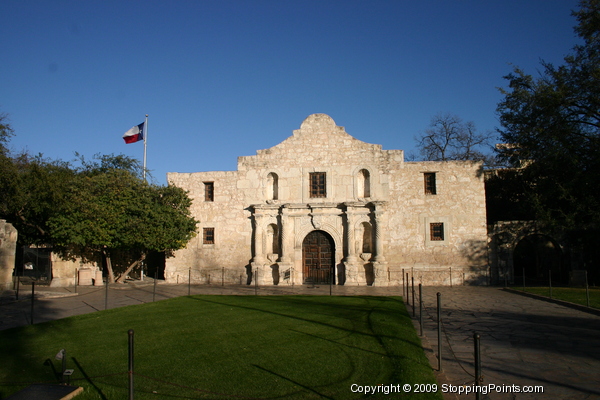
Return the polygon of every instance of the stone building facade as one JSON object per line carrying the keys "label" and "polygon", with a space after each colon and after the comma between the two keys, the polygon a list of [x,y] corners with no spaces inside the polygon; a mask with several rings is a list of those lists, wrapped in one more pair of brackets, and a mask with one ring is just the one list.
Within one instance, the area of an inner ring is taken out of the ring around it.
{"label": "stone building facade", "polygon": [[383,150],[380,145],[366,143],[352,137],[327,114],[313,114],[305,119],[298,130],[280,144],[264,150],[258,150],[256,155],[239,157],[237,171],[185,173],[168,173],[168,183],[186,189],[193,200],[192,214],[200,221],[196,238],[166,261],[165,278],[169,283],[191,280],[195,283],[257,283],[262,285],[283,284],[401,285],[407,273],[423,284],[462,284],[487,282],[487,241],[484,184],[482,164],[474,162],[405,162],[403,150]]}

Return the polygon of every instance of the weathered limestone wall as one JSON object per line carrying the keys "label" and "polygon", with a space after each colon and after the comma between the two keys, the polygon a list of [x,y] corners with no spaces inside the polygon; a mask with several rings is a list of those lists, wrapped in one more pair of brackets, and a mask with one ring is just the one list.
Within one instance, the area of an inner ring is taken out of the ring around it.
{"label": "weathered limestone wall", "polygon": [[[172,282],[187,281],[189,275],[196,282],[215,282],[239,283],[253,280],[252,271],[258,271],[258,282],[262,284],[297,284],[302,282],[302,240],[311,230],[321,230],[330,235],[335,244],[336,282],[351,284],[397,285],[402,283],[402,270],[419,271],[424,284],[450,284],[460,279],[466,283],[483,283],[482,274],[486,273],[487,243],[484,185],[481,164],[471,162],[404,162],[402,150],[382,150],[380,145],[369,144],[353,138],[325,114],[315,114],[308,117],[290,138],[268,149],[258,150],[256,156],[238,157],[238,170],[225,172],[171,173],[167,176],[169,183],[188,190],[193,201],[192,212],[200,221],[198,236],[172,258],[167,260],[165,278]],[[310,197],[309,176],[310,172],[324,172],[326,176],[326,198]],[[424,194],[424,172],[436,172],[437,195]],[[444,223],[444,241],[430,241],[430,223]],[[203,230],[207,227],[215,228],[215,244],[203,244]],[[204,182],[214,182],[214,201],[205,201]],[[455,276],[451,279],[444,276],[451,267]],[[364,245],[364,240],[372,241],[369,247]]]}
{"label": "weathered limestone wall", "polygon": [[16,244],[18,235],[17,231],[12,224],[0,219],[0,289],[5,290],[12,289],[13,285],[13,278],[12,278],[15,265]]}
{"label": "weathered limestone wall", "polygon": [[[394,260],[390,268],[390,279],[397,282],[402,279],[401,269],[412,270],[433,268],[428,274],[433,285],[440,280],[444,282],[450,278],[444,276],[448,267],[454,267],[456,274],[465,274],[465,283],[485,283],[486,279],[474,277],[487,273],[487,235],[483,173],[481,164],[474,162],[448,161],[444,162],[407,162],[401,170],[393,171],[388,210],[389,214],[389,259]],[[425,194],[423,172],[436,172],[437,195]],[[444,241],[430,241],[429,225],[438,222],[444,223]]]}

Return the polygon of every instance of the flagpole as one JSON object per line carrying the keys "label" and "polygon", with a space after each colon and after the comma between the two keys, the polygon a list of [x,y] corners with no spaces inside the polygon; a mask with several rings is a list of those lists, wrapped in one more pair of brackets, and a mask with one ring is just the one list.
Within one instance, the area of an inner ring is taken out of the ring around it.
{"label": "flagpole", "polygon": [[146,180],[146,151],[147,145],[148,125],[148,114],[146,114],[145,123],[144,128],[145,126],[145,132],[143,133],[144,141],[144,147],[143,166],[143,179]]}

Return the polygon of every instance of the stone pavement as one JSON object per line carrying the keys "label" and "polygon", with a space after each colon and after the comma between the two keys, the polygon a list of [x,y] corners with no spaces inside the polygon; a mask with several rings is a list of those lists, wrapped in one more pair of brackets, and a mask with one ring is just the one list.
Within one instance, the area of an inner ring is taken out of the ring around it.
{"label": "stone pavement", "polygon": [[[503,400],[545,399],[600,399],[600,316],[504,291],[496,287],[423,287],[424,317],[424,347],[433,368],[437,370],[437,335],[436,292],[442,295],[443,346],[442,351],[442,371],[437,373],[439,385],[472,385],[474,381],[473,332],[479,332],[481,339],[483,385],[493,384],[503,387],[543,386],[544,393],[503,393],[491,392],[480,397],[484,399]],[[145,282],[109,285],[107,301],[105,287],[78,287],[76,294],[74,288],[55,288],[36,286],[33,317],[35,323],[106,309],[149,302],[190,294],[274,295],[299,294],[330,295],[330,286],[258,287],[251,286],[187,285],[158,284],[155,291],[152,279],[147,278]],[[4,291],[0,296],[0,330],[31,324],[31,286],[21,286],[18,302],[13,291]],[[402,295],[402,287],[338,287],[331,288],[333,295]],[[463,395],[445,393],[445,399],[475,399],[475,394]],[[415,326],[418,330],[418,307],[416,307]],[[408,309],[412,316],[412,302]]]}
{"label": "stone pavement", "polygon": [[[439,385],[474,385],[474,332],[480,333],[480,342],[483,385],[494,384],[512,390],[514,384],[523,390],[525,386],[543,386],[543,393],[499,393],[491,390],[487,395],[481,395],[482,399],[516,400],[533,399],[600,399],[600,316],[575,309],[491,287],[423,287],[424,317],[424,346],[433,368],[437,369],[438,340],[437,327],[437,292],[441,292],[442,314],[442,373],[438,377]],[[445,399],[475,399],[475,394],[459,395],[447,393]],[[420,315],[417,298],[416,319]],[[409,311],[412,316],[412,302]]]}

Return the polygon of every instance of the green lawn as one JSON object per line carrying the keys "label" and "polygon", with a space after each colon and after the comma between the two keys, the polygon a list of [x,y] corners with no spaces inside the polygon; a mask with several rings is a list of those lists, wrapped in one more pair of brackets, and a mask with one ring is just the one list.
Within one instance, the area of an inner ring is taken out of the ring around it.
{"label": "green lawn", "polygon": [[[552,290],[552,298],[586,306],[587,306],[586,292],[585,288],[575,288],[553,287]],[[600,309],[600,288],[593,287],[595,288],[589,288],[589,293],[590,307]],[[531,293],[547,297],[550,297],[550,287],[525,287],[525,292]],[[513,287],[512,289],[523,291],[523,287]]]}
{"label": "green lawn", "polygon": [[[135,330],[135,399],[232,399],[239,398],[268,399],[355,399],[367,397],[362,393],[351,392],[352,385],[395,385],[435,383],[435,379],[402,301],[400,297],[261,296],[191,296],[94,313],[0,332],[0,399],[33,382],[56,382],[55,373],[61,363],[53,358],[62,347],[67,351],[67,367],[75,370],[71,381],[85,389],[76,399],[126,399],[128,391],[128,329]],[[410,398],[442,398],[439,393],[420,397],[411,393]],[[382,394],[368,398],[395,398]]]}

